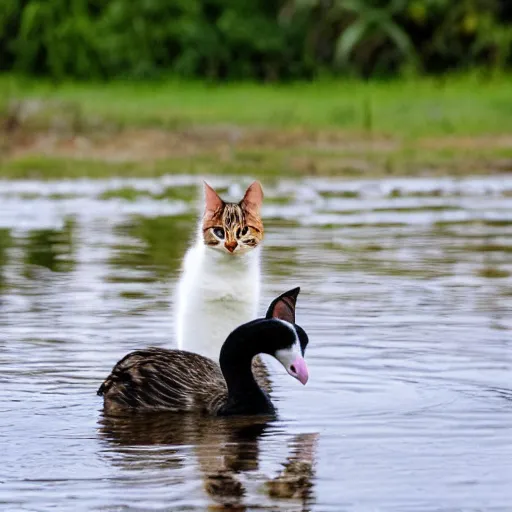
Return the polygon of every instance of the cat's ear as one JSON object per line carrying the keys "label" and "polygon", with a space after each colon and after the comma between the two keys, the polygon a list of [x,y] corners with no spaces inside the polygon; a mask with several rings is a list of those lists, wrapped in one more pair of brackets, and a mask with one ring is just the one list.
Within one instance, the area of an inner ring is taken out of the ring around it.
{"label": "cat's ear", "polygon": [[223,207],[224,203],[215,190],[205,182],[204,183],[205,210],[212,213]]}
{"label": "cat's ear", "polygon": [[296,301],[300,291],[300,287],[297,287],[282,294],[271,303],[267,311],[266,318],[268,319],[275,318],[287,321],[295,325],[295,315]]}
{"label": "cat's ear", "polygon": [[254,181],[248,188],[240,204],[243,209],[255,215],[259,215],[263,200],[263,191],[261,185],[258,181]]}

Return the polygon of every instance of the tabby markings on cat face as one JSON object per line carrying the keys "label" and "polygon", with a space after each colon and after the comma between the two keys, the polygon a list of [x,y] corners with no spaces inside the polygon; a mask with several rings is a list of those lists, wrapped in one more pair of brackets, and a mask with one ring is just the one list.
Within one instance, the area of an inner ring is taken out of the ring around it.
{"label": "tabby markings on cat face", "polygon": [[205,183],[205,200],[206,204],[202,227],[204,244],[208,246],[229,254],[242,254],[248,252],[259,244],[263,238],[264,231],[260,213],[263,197],[263,193],[259,182],[254,182],[248,188],[242,200],[238,203],[224,202],[218,195],[215,190]]}

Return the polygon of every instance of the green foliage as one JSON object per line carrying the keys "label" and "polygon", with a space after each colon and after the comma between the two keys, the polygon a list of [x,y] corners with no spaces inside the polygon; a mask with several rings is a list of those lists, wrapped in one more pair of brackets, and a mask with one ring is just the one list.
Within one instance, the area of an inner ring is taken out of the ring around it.
{"label": "green foliage", "polygon": [[[395,19],[407,6],[407,0],[390,0],[388,7],[374,6],[363,0],[347,0],[341,4],[343,9],[354,15],[355,19],[338,38],[336,52],[336,59],[346,64],[351,61],[351,56],[357,49],[372,47],[372,53],[378,53],[379,49],[389,47],[390,52],[396,51],[411,63],[416,61],[416,54],[412,41],[407,33]],[[371,57],[364,52],[358,59],[360,65],[364,67],[364,61]],[[389,61],[384,63],[389,66]]]}
{"label": "green foliage", "polygon": [[57,79],[66,78],[154,77],[170,73],[188,77],[200,77],[212,79],[240,79],[275,80],[311,77],[326,70],[332,73],[341,71],[367,75],[396,73],[404,69],[436,72],[473,66],[501,69],[512,64],[512,8],[510,0],[256,0],[42,0],[1,0],[0,5],[0,69],[47,75]]}

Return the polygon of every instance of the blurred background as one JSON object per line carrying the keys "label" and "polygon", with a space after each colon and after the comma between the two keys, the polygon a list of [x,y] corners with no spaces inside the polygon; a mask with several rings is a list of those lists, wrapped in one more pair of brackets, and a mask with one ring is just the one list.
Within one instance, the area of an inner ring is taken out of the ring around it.
{"label": "blurred background", "polygon": [[[211,505],[236,505],[238,510],[393,511],[510,510],[512,306],[512,1],[494,0],[0,0],[0,441],[4,441],[0,501],[9,510],[204,510]],[[195,236],[201,184],[204,178],[226,199],[239,200],[252,179],[261,179],[265,193],[262,310],[275,295],[300,284],[297,319],[310,335],[307,357],[312,379],[303,390],[276,375],[274,390],[280,418],[252,427],[161,418],[133,423],[102,418],[96,389],[116,361],[131,350],[150,345],[173,347],[170,301],[185,250]],[[265,492],[260,488],[281,473],[287,477]],[[224,471],[210,480],[204,468]]]}
{"label": "blurred background", "polygon": [[172,74],[184,77],[214,80],[257,80],[273,82],[294,79],[309,79],[328,74],[352,74],[360,77],[397,75],[406,70],[436,73],[481,67],[491,71],[504,69],[511,65],[512,7],[507,0],[466,0],[458,2],[447,0],[292,0],[286,1],[186,0],[103,1],[95,0],[4,0],[0,22],[1,69],[7,71],[14,70],[59,79],[66,78],[99,79],[120,77],[141,79],[156,78]]}
{"label": "blurred background", "polygon": [[4,0],[0,12],[0,171],[5,177],[57,176],[160,175],[168,172],[276,175],[337,175],[416,174],[424,169],[469,173],[509,169],[511,120],[510,71],[512,60],[512,5],[507,0],[389,0],[292,0],[288,1],[188,0],[111,0]]}

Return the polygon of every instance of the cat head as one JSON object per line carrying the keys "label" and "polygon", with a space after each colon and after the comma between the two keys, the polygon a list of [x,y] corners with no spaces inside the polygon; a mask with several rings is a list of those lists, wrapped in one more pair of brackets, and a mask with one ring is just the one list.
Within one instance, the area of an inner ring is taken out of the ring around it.
{"label": "cat head", "polygon": [[212,187],[204,182],[205,202],[205,210],[202,222],[203,239],[206,246],[225,253],[234,255],[246,253],[259,245],[263,238],[264,231],[260,213],[263,197],[263,193],[260,183],[255,181],[248,188],[242,200],[238,203],[232,203],[223,201]]}

